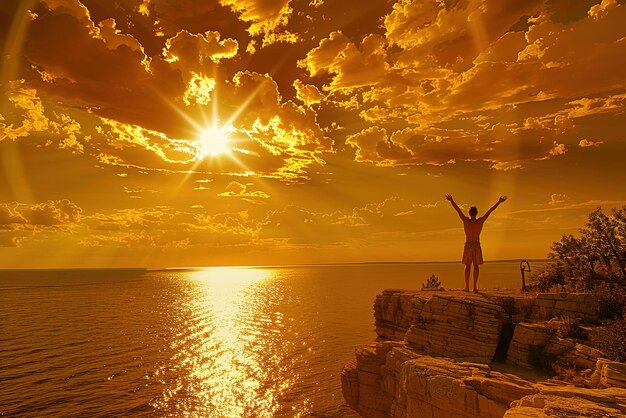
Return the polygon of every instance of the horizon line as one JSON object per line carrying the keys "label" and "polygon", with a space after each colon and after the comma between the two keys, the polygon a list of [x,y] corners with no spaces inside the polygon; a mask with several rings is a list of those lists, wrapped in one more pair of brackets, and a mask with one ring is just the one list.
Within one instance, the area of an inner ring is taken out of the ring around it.
{"label": "horizon line", "polygon": [[[157,271],[188,270],[214,268],[278,268],[295,267],[318,266],[376,265],[413,264],[450,264],[455,263],[462,264],[457,260],[446,261],[438,260],[430,261],[374,261],[352,262],[320,263],[298,263],[292,264],[248,265],[225,264],[219,265],[191,266],[172,266],[152,268],[148,267],[48,267],[26,268],[0,268],[0,272],[19,271],[75,270],[90,271],[104,270],[131,271],[142,270],[148,272]],[[527,259],[502,259],[485,261],[485,264],[492,263],[515,262],[520,262],[524,260],[531,262],[545,262],[550,260],[546,258],[533,258]]]}

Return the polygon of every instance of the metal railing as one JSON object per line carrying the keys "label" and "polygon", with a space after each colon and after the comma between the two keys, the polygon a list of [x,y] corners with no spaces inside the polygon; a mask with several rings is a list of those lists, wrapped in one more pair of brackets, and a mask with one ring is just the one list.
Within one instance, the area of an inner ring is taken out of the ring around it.
{"label": "metal railing", "polygon": [[530,264],[527,260],[522,260],[520,263],[520,268],[522,280],[522,289],[523,291],[527,291],[525,279],[525,272],[529,272],[531,271]]}

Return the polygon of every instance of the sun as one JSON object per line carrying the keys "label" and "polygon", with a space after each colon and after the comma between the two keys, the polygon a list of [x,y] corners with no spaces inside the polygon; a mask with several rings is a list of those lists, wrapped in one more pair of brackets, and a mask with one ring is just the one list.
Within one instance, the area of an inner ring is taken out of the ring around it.
{"label": "sun", "polygon": [[201,132],[199,136],[199,145],[198,154],[199,158],[214,157],[225,154],[229,154],[232,151],[230,134],[233,130],[232,126],[228,125],[224,125],[222,126],[208,127]]}

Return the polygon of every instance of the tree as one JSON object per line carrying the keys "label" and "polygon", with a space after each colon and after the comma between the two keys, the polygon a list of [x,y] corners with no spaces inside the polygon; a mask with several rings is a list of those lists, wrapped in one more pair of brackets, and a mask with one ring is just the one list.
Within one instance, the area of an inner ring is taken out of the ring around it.
{"label": "tree", "polygon": [[580,230],[580,236],[563,235],[560,241],[553,243],[548,257],[551,261],[544,272],[537,278],[539,287],[545,289],[557,284],[565,284],[582,280],[589,287],[593,287],[598,282],[607,282],[626,286],[626,205],[620,209],[613,209],[610,216],[603,213],[600,207],[589,214],[587,222]]}
{"label": "tree", "polygon": [[[626,285],[626,258],[623,250],[626,245],[624,241],[624,236],[620,234],[620,229],[624,230],[623,215],[621,219],[616,215],[617,211],[613,210],[613,216],[610,217],[603,213],[600,207],[590,214],[585,228],[581,231],[584,237],[588,240],[589,246],[595,254],[603,263],[608,277],[617,276],[616,279],[621,279]],[[620,211],[624,213],[624,207]]]}

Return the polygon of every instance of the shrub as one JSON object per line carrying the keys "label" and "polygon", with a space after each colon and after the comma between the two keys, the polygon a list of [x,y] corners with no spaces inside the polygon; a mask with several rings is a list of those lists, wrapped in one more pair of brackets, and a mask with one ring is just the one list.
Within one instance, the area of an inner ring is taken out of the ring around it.
{"label": "shrub", "polygon": [[436,275],[432,274],[422,285],[422,290],[439,290],[441,287],[441,283],[439,279]]}
{"label": "shrub", "polygon": [[611,321],[607,321],[605,325],[595,330],[591,339],[593,345],[604,353],[607,358],[614,361],[626,362],[626,316],[625,316],[617,320]]}
{"label": "shrub", "polygon": [[601,319],[619,319],[624,315],[626,306],[626,292],[621,286],[604,283],[595,287],[593,291],[596,296],[599,303],[599,314]]}
{"label": "shrub", "polygon": [[574,367],[570,365],[566,365],[556,362],[552,364],[553,371],[554,370],[562,381],[570,383],[575,386],[584,387],[588,387],[589,373],[585,373],[578,370]]}
{"label": "shrub", "polygon": [[544,271],[532,277],[532,282],[529,288],[536,291],[545,292],[556,286],[565,284],[565,279],[561,271],[553,265],[547,265]]}
{"label": "shrub", "polygon": [[588,338],[587,332],[584,328],[580,326],[580,322],[570,317],[565,317],[560,319],[560,320],[556,326],[556,332],[559,337],[564,338],[571,338],[577,340],[587,340]]}

